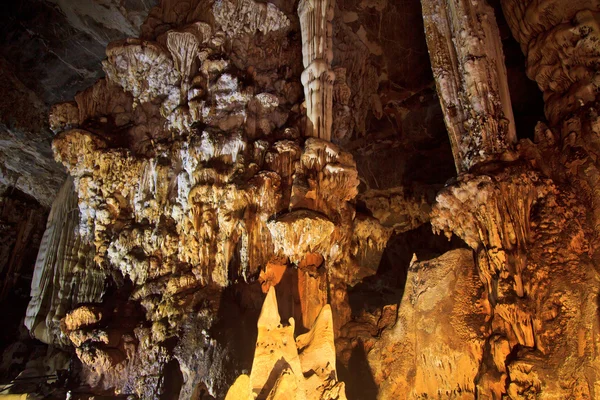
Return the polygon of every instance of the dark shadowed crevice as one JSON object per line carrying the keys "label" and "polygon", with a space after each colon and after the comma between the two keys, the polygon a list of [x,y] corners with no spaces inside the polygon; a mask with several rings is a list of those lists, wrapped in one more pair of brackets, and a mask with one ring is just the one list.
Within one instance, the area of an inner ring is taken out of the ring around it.
{"label": "dark shadowed crevice", "polygon": [[242,282],[227,287],[221,292],[220,301],[215,323],[210,330],[210,337],[214,338],[226,351],[224,370],[228,373],[224,377],[221,388],[222,393],[217,393],[218,398],[224,397],[227,390],[233,383],[238,375],[250,372],[252,365],[258,332],[257,323],[264,298],[259,283],[255,282],[250,284]]}
{"label": "dark shadowed crevice", "polygon": [[418,261],[425,261],[439,256],[452,249],[468,247],[462,240],[455,236],[449,241],[445,236],[434,234],[430,224],[426,223],[415,229],[399,234],[393,234],[389,240],[382,256],[380,264],[376,274],[367,278],[349,290],[349,297],[353,315],[360,315],[363,311],[372,312],[386,305],[400,303],[404,290],[409,266],[414,254]]}
{"label": "dark shadowed crevice", "polygon": [[182,373],[180,369],[179,362],[175,359],[173,359],[166,364],[163,373],[163,391],[160,397],[160,400],[178,400],[181,389],[183,382],[183,377]]}
{"label": "dark shadowed crevice", "polygon": [[31,282],[39,246],[47,216],[47,210],[29,196],[14,188],[8,188],[0,200],[0,308],[2,316],[2,327],[0,331],[0,355],[6,354],[0,361],[0,383],[7,383],[16,377],[30,359],[47,351],[46,345],[31,338],[25,327],[23,322],[30,296]]}
{"label": "dark shadowed crevice", "polygon": [[338,362],[338,378],[346,383],[346,394],[348,400],[376,400],[378,392],[377,385],[370,369],[367,357],[365,353],[363,344],[359,343],[352,351],[347,367]]}
{"label": "dark shadowed crevice", "polygon": [[489,3],[493,7],[501,37],[507,73],[508,82],[516,128],[517,135],[517,139],[533,139],[537,122],[546,120],[544,112],[544,102],[542,93],[535,82],[527,77],[526,68],[526,59],[518,43],[514,38],[509,28],[501,7],[500,0],[490,0]]}

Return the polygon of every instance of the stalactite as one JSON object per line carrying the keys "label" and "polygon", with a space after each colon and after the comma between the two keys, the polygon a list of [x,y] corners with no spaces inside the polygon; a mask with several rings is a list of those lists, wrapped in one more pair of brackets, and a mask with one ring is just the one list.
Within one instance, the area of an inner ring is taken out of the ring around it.
{"label": "stalactite", "polygon": [[[96,394],[154,400],[173,398],[340,400],[350,397],[372,399],[600,399],[599,245],[600,225],[599,0],[500,0],[509,26],[527,58],[526,71],[543,92],[547,119],[530,132],[517,132],[509,92],[509,81],[519,125],[527,104],[516,97],[520,70],[503,22],[493,14],[496,3],[477,0],[349,1],[336,5],[334,0],[163,0],[149,13],[138,38],[119,38],[107,46],[103,78],[74,96],[74,101],[52,105],[49,120],[54,158],[70,175],[53,206],[35,268],[25,323],[32,335],[79,359],[73,364],[78,383]],[[51,105],[36,101],[29,74],[4,74],[18,51],[11,45],[1,51],[0,75],[16,81],[0,100],[0,143],[29,140],[3,111],[35,117]],[[37,216],[10,233],[8,205],[1,214],[0,231],[7,232],[0,262],[1,299],[11,290]],[[102,67],[73,61],[81,51],[58,52],[43,30],[10,23],[0,29],[24,28],[28,43],[46,43],[44,62],[55,56],[84,80]],[[50,98],[72,97],[79,80]],[[24,166],[25,162],[8,163],[12,153],[1,148],[0,164]],[[10,353],[23,360],[22,333]],[[30,179],[0,170],[0,180]],[[126,11],[139,1],[114,1]],[[60,9],[78,2],[60,1]],[[78,389],[63,397],[79,398]]]}
{"label": "stalactite", "polygon": [[[578,189],[581,196],[586,198],[592,209],[592,218],[596,232],[600,233],[600,197],[598,153],[600,149],[600,144],[597,139],[600,123],[598,112],[598,90],[600,86],[598,62],[600,56],[596,45],[600,36],[598,25],[597,1],[587,2],[533,1],[518,2],[505,0],[501,2],[509,25],[527,58],[527,74],[529,78],[536,81],[543,92],[545,104],[545,113],[551,127],[556,132],[549,134],[558,138],[565,145],[561,153],[550,156],[566,167],[569,177]],[[547,130],[541,125],[540,130]]]}
{"label": "stalactite", "polygon": [[[488,327],[480,323],[483,285],[475,280],[469,251],[450,253],[433,262],[413,262],[403,304],[398,304],[402,292],[405,249],[389,248],[390,241],[412,240],[416,229],[429,222],[433,195],[442,185],[438,180],[425,190],[382,181],[382,190],[372,190],[359,172],[363,150],[347,142],[389,122],[397,129],[403,123],[405,92],[384,102],[394,73],[364,20],[356,24],[357,33],[345,6],[335,18],[341,22],[337,44],[333,40],[334,1],[302,0],[298,5],[242,0],[165,0],[151,12],[139,38],[122,39],[109,44],[103,64],[106,77],[75,96],[75,101],[53,106],[50,118],[54,156],[73,179],[71,197],[57,199],[45,241],[57,249],[55,258],[71,264],[70,245],[52,245],[53,241],[89,244],[82,262],[88,272],[102,270],[108,277],[109,296],[80,299],[50,310],[44,293],[34,292],[28,324],[34,335],[45,335],[45,320],[52,320],[51,335],[75,350],[80,381],[95,392],[146,399],[211,397],[234,399],[345,399],[345,386],[336,361],[362,346],[365,369],[369,362],[382,388],[380,398],[394,398],[474,394],[478,366],[483,365],[481,347]],[[465,118],[461,133],[470,147],[462,165],[482,164],[512,146],[512,138],[503,129],[501,53],[495,53],[486,60],[464,61],[453,73],[477,69],[471,80],[488,79],[484,84],[468,81],[459,97],[465,110],[481,106],[482,112]],[[514,324],[517,338],[496,335],[498,366],[507,347],[530,344],[536,320],[505,303],[494,323]],[[395,132],[392,148],[412,146],[411,132]],[[382,14],[386,2],[365,2],[355,6]],[[53,291],[43,280],[54,271],[45,267],[34,277],[46,291]],[[430,99],[411,92],[412,101],[430,104],[433,91],[428,89]],[[450,199],[440,213],[461,215]],[[360,139],[363,144],[375,138],[381,147],[389,144],[377,134]],[[486,26],[485,33],[471,36],[487,41],[494,28]],[[501,273],[513,273],[518,264],[507,263]],[[417,327],[402,320],[407,314],[415,316]],[[496,139],[481,134],[491,125]],[[398,340],[399,334],[411,330],[412,338]],[[68,229],[53,228],[61,217]],[[254,325],[258,316],[258,338],[254,344]],[[444,327],[432,323],[443,314]],[[360,304],[366,286],[370,299]],[[459,231],[441,222],[437,228]],[[497,89],[489,99],[482,92]],[[370,127],[371,113],[379,122]],[[233,380],[244,369],[250,374]],[[380,380],[390,376],[389,386]],[[462,56],[481,56],[471,51]]]}
{"label": "stalactite", "polygon": [[[307,104],[321,95],[330,100],[316,103],[309,115],[320,113],[320,124],[315,124],[315,138],[301,139],[296,122],[301,120],[300,95],[293,93],[303,66],[298,56],[295,77],[290,70],[289,60],[281,58],[259,74],[252,64],[242,70],[245,55],[230,51],[229,46],[240,46],[259,30],[273,42],[286,36],[290,21],[271,4],[222,1],[213,5],[215,24],[192,22],[156,35],[156,40],[128,39],[110,44],[104,64],[107,78],[75,97],[78,102],[55,106],[51,120],[57,134],[53,142],[55,157],[73,178],[77,200],[73,206],[81,216],[77,232],[94,246],[94,262],[131,284],[131,294],[123,303],[140,307],[144,316],[132,315],[131,324],[121,329],[118,309],[104,303],[89,306],[102,311],[103,318],[80,324],[87,309],[77,307],[63,321],[62,337],[69,338],[85,368],[84,381],[93,386],[121,389],[144,398],[159,398],[164,388],[157,382],[173,357],[164,343],[183,334],[185,338],[174,350],[190,382],[204,382],[212,396],[223,397],[227,388],[221,369],[210,367],[214,356],[224,365],[233,358],[210,330],[222,325],[221,305],[210,303],[234,286],[260,284],[267,295],[265,306],[276,324],[259,319],[259,337],[266,324],[280,326],[277,304],[273,305],[272,292],[276,287],[284,312],[296,317],[299,334],[312,328],[316,331],[303,338],[300,351],[294,344],[294,326],[284,328],[297,362],[299,350],[311,369],[319,367],[313,377],[308,369],[293,368],[267,384],[273,396],[283,396],[295,380],[302,398],[343,398],[343,388],[335,374],[334,328],[349,319],[348,302],[334,298],[328,306],[330,285],[341,288],[375,272],[362,255],[369,252],[369,260],[379,259],[391,232],[376,220],[357,216],[354,200],[358,193],[358,172],[352,155],[330,141],[332,84],[331,3],[301,6],[300,10],[317,7],[301,18],[320,22],[306,68],[306,75],[325,62],[328,71],[315,77],[314,86],[322,79],[329,80],[320,92],[307,97]],[[266,384],[256,377],[263,372],[270,374],[274,366],[260,363],[270,355],[266,349],[264,356],[256,355],[251,382],[255,392]],[[201,357],[189,356],[196,340],[211,348]],[[204,326],[193,336],[187,324],[193,314]],[[230,18],[251,11],[242,24],[232,24]],[[248,390],[243,377],[231,390]],[[192,383],[185,383],[185,394],[193,392]],[[189,368],[207,370],[201,377]]]}
{"label": "stalactite", "polygon": [[104,291],[105,273],[96,268],[93,262],[93,247],[78,233],[79,217],[76,195],[72,180],[70,177],[62,187],[52,206],[36,262],[31,288],[31,300],[28,307],[25,324],[34,337],[46,343],[62,346],[68,345],[69,341],[60,330],[60,321],[70,309],[80,303],[100,301]]}
{"label": "stalactite", "polygon": [[422,0],[423,12],[427,41],[437,90],[440,98],[458,173],[465,172],[478,163],[498,156],[511,148],[516,141],[515,125],[509,93],[501,41],[493,10],[485,1],[461,0],[457,1],[435,0]]}
{"label": "stalactite", "polygon": [[[488,342],[481,357],[494,362],[480,369],[475,384],[479,395],[493,398],[538,396],[542,398],[594,397],[598,378],[593,371],[599,363],[595,356],[585,356],[596,344],[597,323],[588,323],[594,313],[589,301],[597,295],[597,274],[590,259],[592,232],[585,220],[582,200],[595,197],[596,168],[580,154],[574,157],[561,155],[553,140],[554,134],[537,125],[538,146],[526,140],[519,143],[520,155],[510,150],[515,139],[511,123],[506,126],[504,119],[510,106],[497,30],[491,9],[483,2],[423,2],[424,18],[432,64],[459,173],[459,177],[438,193],[430,218],[434,229],[459,236],[475,251],[478,271],[485,288],[482,306],[487,316],[484,339]],[[545,92],[547,116],[554,125],[560,115],[571,113],[572,109],[556,102],[559,95],[569,92],[570,80],[585,76],[585,68],[574,68],[581,58],[572,55],[572,38],[560,21],[573,19],[575,4],[559,7],[557,2],[521,2],[505,1],[503,5],[510,25],[528,56],[528,72]],[[566,331],[580,331],[578,347],[565,339]],[[572,173],[574,186],[566,185],[560,176]],[[543,33],[558,23],[560,35]],[[573,186],[584,194],[578,199],[572,194]],[[569,274],[569,289],[565,289],[564,274]],[[582,41],[576,49],[586,52]],[[587,19],[575,18],[574,25],[578,24]]]}
{"label": "stalactite", "polygon": [[332,33],[332,23],[334,8],[334,0],[301,0],[298,6],[298,10],[302,31],[302,42],[303,62],[305,69],[302,75],[302,83],[304,87],[307,116],[306,136],[311,136],[330,141],[333,118],[333,84],[335,80],[335,74],[330,66],[333,58]]}

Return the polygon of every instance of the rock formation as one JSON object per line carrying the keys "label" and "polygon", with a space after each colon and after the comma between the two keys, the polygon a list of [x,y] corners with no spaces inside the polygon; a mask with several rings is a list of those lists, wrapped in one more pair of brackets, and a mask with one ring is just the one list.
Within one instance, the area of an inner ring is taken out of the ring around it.
{"label": "rock formation", "polygon": [[393,328],[386,330],[369,354],[369,361],[374,371],[374,377],[380,384],[379,398],[474,398],[477,391],[475,384],[483,358],[485,333],[479,329],[484,323],[486,315],[481,299],[483,286],[478,277],[472,254],[468,249],[456,249],[430,261],[419,261],[413,258],[409,269],[404,293]]}
{"label": "rock formation", "polygon": [[[27,88],[27,75],[0,64],[8,94],[0,106],[2,148],[0,152],[1,212],[0,305],[4,308],[31,284],[28,310],[11,312],[0,373],[9,395],[37,394],[52,398],[90,399],[105,396],[145,399],[476,399],[599,399],[598,339],[600,196],[597,152],[597,4],[582,2],[503,0],[499,3],[473,0],[345,1],[164,0],[151,9],[134,2],[98,4],[57,1],[67,20],[101,42],[105,57],[90,80],[84,79],[59,96]],[[524,87],[525,72],[542,89],[545,115],[534,109],[536,92]],[[63,175],[47,156],[51,152],[68,177]],[[16,123],[4,123],[5,109]],[[533,116],[538,125],[523,123]]]}
{"label": "rock formation", "polygon": [[[537,147],[527,140],[520,143],[521,157],[510,151],[511,135],[494,134],[493,138],[504,139],[504,152],[492,150],[484,140],[477,141],[475,149],[479,157],[458,176],[457,181],[440,192],[432,214],[432,225],[438,230],[461,237],[475,252],[480,277],[485,287],[484,308],[488,315],[486,319],[487,343],[483,358],[492,361],[479,371],[475,381],[478,395],[496,399],[506,395],[512,398],[535,396],[542,398],[596,398],[596,373],[598,360],[592,349],[596,346],[595,332],[598,328],[594,303],[598,292],[598,276],[593,264],[595,228],[594,211],[585,216],[585,202],[594,207],[595,185],[586,186],[586,196],[575,197],[573,191],[582,191],[579,184],[572,185],[557,177],[569,171],[569,164],[544,168],[541,154],[558,150],[536,133],[539,142]],[[528,42],[532,36],[541,41],[545,38],[536,33],[538,21],[554,21],[569,17],[535,9],[537,3],[519,4],[504,1],[508,21],[524,49],[530,50]],[[550,67],[540,67],[552,64],[551,45],[545,52],[551,58],[540,62],[534,57],[535,49],[528,54],[528,73],[545,90]],[[498,48],[498,36],[488,16],[477,20],[476,31],[486,33],[484,40]],[[488,58],[479,58],[470,72],[449,73],[455,79],[491,69],[478,63]],[[557,116],[553,110],[555,99],[546,95],[546,113],[550,124],[557,124]],[[447,34],[429,41],[431,53],[446,48]],[[469,109],[474,96],[459,97],[459,108]],[[536,29],[519,21],[526,15],[534,15]],[[446,76],[436,77],[439,92],[443,96]],[[507,90],[500,86],[497,90],[485,91],[489,99]],[[479,79],[475,82],[502,82],[503,70],[497,67],[499,80]],[[577,343],[566,339],[566,331],[577,332]],[[554,71],[568,69],[569,62],[563,60]],[[448,12],[444,19],[452,24],[457,14]],[[498,100],[510,109],[510,103],[499,95]],[[589,181],[594,174],[591,168],[584,174]],[[567,284],[560,277],[564,274],[570,276]],[[446,122],[450,133],[452,123],[447,117]],[[498,132],[495,128],[487,127],[486,132]],[[557,76],[552,76],[553,82],[562,82]],[[486,54],[499,56],[497,50]],[[566,106],[562,106],[560,111],[568,113]],[[469,1],[460,4],[474,7]],[[469,50],[469,43],[461,47]],[[447,109],[447,116],[455,115]],[[550,130],[544,135],[553,136]]]}
{"label": "rock formation", "polygon": [[25,325],[34,337],[46,343],[61,346],[69,345],[70,341],[61,332],[60,323],[70,309],[80,303],[101,301],[104,290],[105,273],[98,269],[93,262],[93,250],[88,242],[78,234],[79,213],[77,211],[77,198],[73,185],[72,179],[68,178],[56,197],[48,217],[46,229],[42,238],[31,285],[31,297],[25,320]]}
{"label": "rock formation", "polygon": [[304,88],[307,117],[306,136],[313,136],[327,140],[331,140],[331,134],[333,118],[332,114],[333,90],[333,84],[335,80],[335,74],[331,68],[331,63],[333,59],[332,32],[332,22],[335,3],[331,0],[308,0],[299,2],[298,11],[302,32],[302,47],[304,70],[301,77]]}
{"label": "rock formation", "polygon": [[433,72],[455,158],[458,173],[468,171],[474,165],[495,155],[503,155],[517,139],[500,38],[492,8],[485,2],[464,1],[450,2],[443,0],[422,0],[423,15]]}
{"label": "rock formation", "polygon": [[258,320],[258,336],[252,368],[250,376],[243,375],[238,378],[227,394],[226,400],[243,400],[255,398],[280,399],[346,399],[343,382],[337,382],[333,325],[331,309],[328,305],[323,306],[309,332],[299,336],[294,341],[294,319],[290,317],[288,326],[282,324],[274,288],[270,287]]}
{"label": "rock formation", "polygon": [[[353,203],[359,183],[353,156],[322,138],[301,139],[298,87],[301,59],[288,73],[281,69],[288,59],[254,68],[258,43],[252,43],[256,31],[282,39],[289,28],[289,20],[276,8],[255,3],[239,4],[215,3],[212,10],[216,25],[193,21],[141,39],[125,39],[109,44],[103,66],[107,77],[76,96],[75,101],[54,105],[50,118],[55,156],[71,176],[54,202],[36,267],[27,324],[33,335],[49,344],[73,345],[82,364],[86,384],[146,398],[165,395],[169,389],[159,378],[174,363],[183,364],[190,350],[184,342],[170,349],[166,342],[181,335],[181,326],[204,301],[193,293],[220,291],[236,282],[253,282],[260,272],[267,297],[263,313],[272,314],[275,286],[289,316],[296,316],[299,326],[286,327],[292,342],[295,334],[315,329],[299,337],[295,358],[305,357],[308,370],[293,370],[308,398],[343,396],[343,387],[335,383],[332,310],[328,304],[329,285],[341,286],[356,279],[353,270],[362,254],[381,254],[390,232],[375,220],[357,214]],[[103,299],[105,276],[116,274],[131,285],[119,304],[109,296]],[[219,397],[225,388],[216,368],[203,377],[209,394]],[[202,318],[207,345],[216,346],[208,330],[217,323],[218,304]],[[239,26],[229,25],[230,17],[246,10],[257,14]],[[342,317],[337,323],[345,323],[347,304],[336,299],[332,305]],[[259,341],[263,327],[280,318],[275,304],[275,316],[259,318]],[[322,365],[311,354],[327,349],[326,363]],[[227,54],[223,47],[234,44],[248,48]],[[289,381],[283,374],[275,392],[282,392]],[[327,337],[329,347],[321,347],[313,336]],[[319,112],[329,113],[328,133],[331,129],[331,102]],[[331,32],[330,14],[322,28]],[[226,348],[212,355],[226,358]],[[255,367],[252,374],[254,382],[261,368]],[[304,379],[314,368],[316,377]],[[374,274],[372,267],[359,276]],[[250,80],[243,75],[252,68]]]}
{"label": "rock formation", "polygon": [[47,114],[54,103],[72,99],[75,94],[91,85],[103,75],[99,64],[105,56],[105,49],[109,42],[140,34],[141,27],[151,8],[156,4],[157,0],[131,0],[124,8],[120,2],[110,0],[102,4],[92,1],[74,1],[68,0],[46,1],[27,0],[17,3],[5,4],[2,14],[0,65],[2,89],[6,94],[0,102],[0,137],[3,145],[0,151],[0,181],[3,185],[12,186],[34,198],[45,207],[49,208],[66,177],[63,169],[54,160],[50,145],[53,138],[48,126]]}

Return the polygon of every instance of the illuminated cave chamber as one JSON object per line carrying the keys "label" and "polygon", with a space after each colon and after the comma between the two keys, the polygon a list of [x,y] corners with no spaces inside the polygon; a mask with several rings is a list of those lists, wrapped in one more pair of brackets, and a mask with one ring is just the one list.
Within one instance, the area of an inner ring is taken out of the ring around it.
{"label": "illuminated cave chamber", "polygon": [[[105,14],[123,23],[121,32],[112,30],[101,57],[103,76],[60,96],[44,85],[44,98],[28,109],[18,95],[41,78],[6,72],[15,100],[8,107],[16,115],[6,131],[48,131],[27,123],[48,112],[53,156],[68,175],[64,178],[37,144],[19,144],[20,135],[9,135],[10,152],[28,154],[21,163],[2,154],[5,186],[2,217],[7,235],[0,272],[4,294],[23,290],[15,271],[31,279],[31,299],[21,318],[35,341],[15,334],[5,349],[5,360],[27,359],[33,362],[0,371],[9,379],[57,371],[68,379],[54,384],[54,395],[85,399],[95,394],[150,399],[396,399],[445,398],[516,399],[599,398],[597,242],[600,211],[597,160],[597,4],[583,2],[502,0],[489,2],[468,0],[352,1],[164,0],[152,8],[135,3],[92,11],[65,3],[27,14],[18,8],[3,55],[24,63],[31,48],[14,45],[38,13],[64,19],[98,40]],[[13,393],[48,393],[48,382],[37,386],[19,383]],[[38,248],[36,261],[23,256],[28,245]],[[47,186],[35,169],[47,171]]]}

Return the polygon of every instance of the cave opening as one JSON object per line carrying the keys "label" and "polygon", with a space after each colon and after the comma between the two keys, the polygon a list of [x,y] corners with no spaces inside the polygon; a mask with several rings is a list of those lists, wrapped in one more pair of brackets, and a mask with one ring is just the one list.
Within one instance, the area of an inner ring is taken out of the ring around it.
{"label": "cave opening", "polygon": [[383,252],[379,266],[375,274],[364,279],[358,284],[349,289],[349,300],[353,315],[358,316],[365,311],[371,313],[387,305],[399,304],[403,296],[409,265],[415,261],[427,261],[437,257],[451,250],[468,247],[459,237],[453,236],[449,241],[445,236],[433,233],[431,224],[426,223],[416,228],[402,233],[392,234]]}

